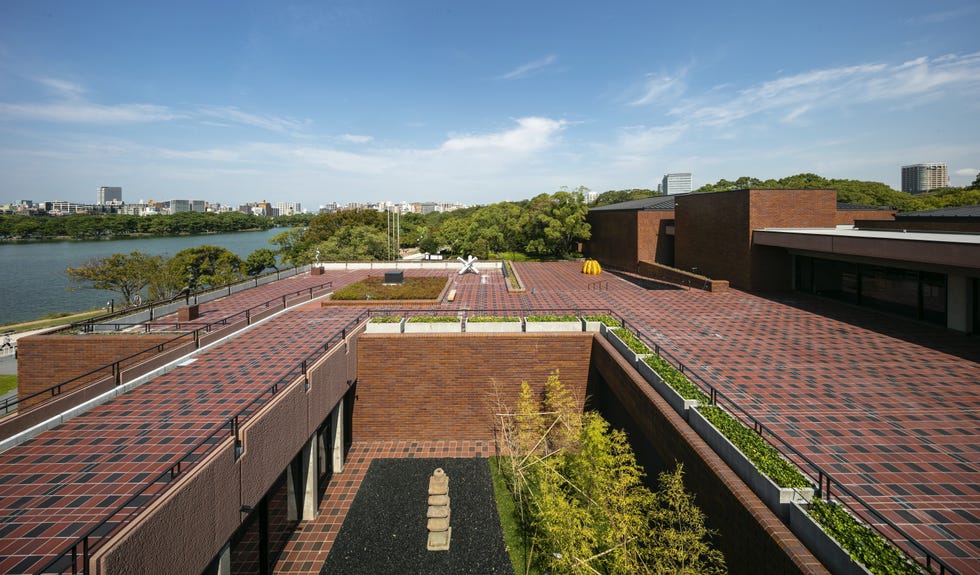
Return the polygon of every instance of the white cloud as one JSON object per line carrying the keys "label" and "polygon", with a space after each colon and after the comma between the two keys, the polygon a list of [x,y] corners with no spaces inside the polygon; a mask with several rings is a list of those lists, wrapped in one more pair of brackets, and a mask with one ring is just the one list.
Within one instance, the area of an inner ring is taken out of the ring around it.
{"label": "white cloud", "polygon": [[372,136],[364,135],[348,134],[344,134],[339,137],[340,140],[351,143],[358,144],[366,144],[371,142],[374,138]]}
{"label": "white cloud", "polygon": [[61,79],[47,77],[37,78],[37,81],[63,98],[76,99],[88,91],[82,85],[69,81]]}
{"label": "white cloud", "polygon": [[245,112],[235,107],[226,106],[224,107],[209,107],[203,108],[199,111],[203,116],[216,118],[283,134],[297,134],[302,133],[309,123],[308,121],[301,121],[289,118],[269,115],[259,115]]}
{"label": "white cloud", "polygon": [[109,125],[169,121],[183,116],[165,106],[146,104],[113,104],[107,105],[88,102],[82,96],[88,91],[80,84],[62,79],[47,77],[38,77],[33,80],[56,95],[56,101],[20,103],[0,102],[0,117],[18,121],[37,121],[59,123],[86,124],[105,124]]}
{"label": "white cloud", "polygon": [[104,105],[81,102],[63,102],[59,103],[20,104],[0,103],[0,116],[15,120],[30,120],[50,122],[90,124],[119,124],[157,122],[173,120],[183,116],[164,106],[141,104]]}
{"label": "white cloud", "polygon": [[816,70],[775,79],[746,88],[733,94],[714,90],[704,97],[687,99],[671,110],[671,114],[702,125],[717,128],[751,116],[767,113],[779,114],[785,121],[797,120],[807,112],[878,102],[889,102],[916,105],[915,97],[926,98],[954,90],[966,91],[980,88],[980,52],[961,56],[949,55],[931,59],[923,57],[896,65],[876,63]]}
{"label": "white cloud", "polygon": [[955,174],[959,176],[975,177],[980,171],[975,168],[966,168],[960,169],[955,171]]}
{"label": "white cloud", "polygon": [[658,102],[664,97],[675,98],[685,91],[686,87],[683,80],[684,73],[682,72],[675,76],[662,75],[658,76],[649,75],[647,80],[644,82],[643,93],[641,96],[629,102],[629,106],[642,106]]}
{"label": "white cloud", "polygon": [[540,59],[522,65],[498,77],[498,79],[509,80],[520,79],[525,78],[542,70],[557,61],[557,56],[552,54]]}
{"label": "white cloud", "polygon": [[516,128],[490,134],[475,136],[460,136],[452,137],[442,144],[440,150],[450,152],[473,151],[505,151],[523,153],[535,151],[550,146],[553,142],[553,137],[567,125],[565,121],[539,117],[518,118]]}

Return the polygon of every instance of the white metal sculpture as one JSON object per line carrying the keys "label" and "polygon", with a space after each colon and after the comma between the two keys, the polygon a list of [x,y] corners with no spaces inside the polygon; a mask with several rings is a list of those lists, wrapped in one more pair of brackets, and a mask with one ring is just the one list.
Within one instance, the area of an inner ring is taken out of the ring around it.
{"label": "white metal sculpture", "polygon": [[457,274],[462,275],[468,272],[471,272],[479,275],[480,271],[476,268],[475,264],[478,259],[474,256],[470,255],[465,260],[461,257],[457,257],[457,259],[462,265],[462,267]]}

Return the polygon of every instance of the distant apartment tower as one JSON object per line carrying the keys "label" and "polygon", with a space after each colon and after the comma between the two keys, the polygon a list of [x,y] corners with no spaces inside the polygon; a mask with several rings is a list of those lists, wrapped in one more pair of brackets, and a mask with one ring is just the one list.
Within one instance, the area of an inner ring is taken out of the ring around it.
{"label": "distant apartment tower", "polygon": [[948,185],[947,167],[945,163],[925,163],[902,166],[901,172],[902,178],[902,191],[913,194],[923,193],[933,189],[945,187]]}
{"label": "distant apartment tower", "polygon": [[692,188],[692,182],[691,173],[671,173],[663,176],[660,190],[665,195],[672,195],[677,194],[690,193]]}
{"label": "distant apartment tower", "polygon": [[206,211],[206,202],[203,200],[172,199],[167,202],[168,208],[168,213],[173,214],[183,212],[200,212],[202,213]]}
{"label": "distant apartment tower", "polygon": [[113,203],[122,203],[122,187],[107,187],[103,186],[98,189],[98,199],[97,204],[101,205]]}
{"label": "distant apartment tower", "polygon": [[297,214],[302,213],[301,204],[297,202],[281,202],[275,204],[274,210],[274,214],[280,216],[291,216]]}

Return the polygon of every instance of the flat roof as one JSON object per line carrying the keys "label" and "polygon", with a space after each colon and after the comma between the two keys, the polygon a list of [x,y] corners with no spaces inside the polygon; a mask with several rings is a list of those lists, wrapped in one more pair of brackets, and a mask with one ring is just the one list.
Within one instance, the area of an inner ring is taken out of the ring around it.
{"label": "flat roof", "polygon": [[940,232],[911,231],[879,229],[859,229],[852,226],[839,226],[835,228],[764,228],[754,231],[788,234],[794,234],[824,236],[843,238],[855,238],[897,240],[921,242],[930,242],[968,244],[980,245],[980,234]]}

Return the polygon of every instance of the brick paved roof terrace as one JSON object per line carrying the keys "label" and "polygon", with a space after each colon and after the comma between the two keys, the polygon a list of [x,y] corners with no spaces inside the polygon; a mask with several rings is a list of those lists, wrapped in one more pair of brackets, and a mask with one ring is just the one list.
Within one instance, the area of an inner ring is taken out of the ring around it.
{"label": "brick paved roof terrace", "polygon": [[[660,345],[819,465],[962,573],[980,572],[980,447],[977,413],[980,406],[980,349],[975,338],[794,293],[768,297],[737,291],[713,294],[650,281],[640,285],[627,275],[603,274],[604,289],[595,290],[595,277],[580,274],[580,263],[515,263],[528,291],[511,295],[499,270],[458,277],[456,300],[436,306],[442,310],[460,312],[469,309],[531,310],[559,308],[608,308],[622,315],[648,342]],[[266,390],[266,383],[282,376],[361,310],[310,305],[286,312],[198,356],[196,360],[0,455],[0,572],[28,572],[38,568],[77,536],[106,518],[108,513],[152,478],[173,466],[191,447],[227,423],[228,415]],[[370,273],[363,271],[328,271],[322,278],[342,286]],[[232,299],[220,305],[236,307]]]}

